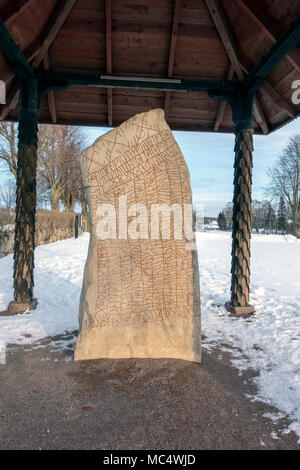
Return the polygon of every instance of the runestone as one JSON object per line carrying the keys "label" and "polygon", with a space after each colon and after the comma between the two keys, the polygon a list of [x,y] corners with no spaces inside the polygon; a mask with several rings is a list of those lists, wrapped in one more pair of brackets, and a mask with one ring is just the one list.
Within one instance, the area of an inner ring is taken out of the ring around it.
{"label": "runestone", "polygon": [[[79,311],[79,334],[76,345],[75,360],[106,358],[173,358],[197,362],[201,362],[200,294],[197,250],[189,248],[192,239],[187,238],[183,227],[181,239],[175,232],[174,211],[170,211],[170,234],[164,232],[161,218],[152,221],[152,207],[180,207],[183,215],[184,207],[191,207],[192,197],[189,172],[180,149],[164,117],[163,109],[155,109],[145,113],[138,114],[97,139],[94,144],[84,150],[81,156],[81,168],[89,206],[90,228],[90,242],[84,272]],[[99,234],[99,223],[104,220],[103,208],[115,207],[115,222],[107,218],[107,238]],[[147,210],[147,223],[142,237],[138,234],[142,224],[136,223],[142,212],[140,205]]]}

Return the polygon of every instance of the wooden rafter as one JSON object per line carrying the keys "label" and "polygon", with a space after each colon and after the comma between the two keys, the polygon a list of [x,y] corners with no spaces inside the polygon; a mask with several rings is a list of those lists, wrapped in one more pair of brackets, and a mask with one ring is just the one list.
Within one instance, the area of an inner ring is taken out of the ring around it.
{"label": "wooden rafter", "polygon": [[[181,0],[175,0],[173,16],[172,28],[170,46],[169,54],[168,69],[168,78],[171,78],[173,76],[174,66],[175,54],[176,44],[178,32],[178,27],[180,14]],[[166,119],[168,116],[170,104],[170,91],[165,94],[164,109]]]}
{"label": "wooden rafter", "polygon": [[[42,42],[36,41],[25,56],[29,62],[32,58],[33,60],[32,66],[36,68],[39,66],[63,25],[76,1],[77,0],[64,0],[59,2],[58,6],[55,10],[49,21],[49,22],[44,31]],[[18,102],[18,91],[14,86],[11,92],[7,99],[6,105],[2,107],[1,112],[0,119],[5,119],[11,110],[15,108]],[[13,74],[11,78],[13,78]]]}
{"label": "wooden rafter", "polygon": [[[19,92],[17,83],[14,83],[9,94],[7,98],[6,103],[1,109],[0,114],[0,120],[5,119],[9,113],[11,109],[15,109],[18,103]],[[28,62],[31,62],[38,53],[40,49],[41,45],[40,41],[36,40],[24,53],[24,55]],[[5,76],[1,72],[1,78],[7,85],[15,78],[15,74],[13,69],[8,63],[8,66],[5,72],[6,72]]]}
{"label": "wooden rafter", "polygon": [[35,1],[33,0],[14,0],[13,2],[11,1],[7,3],[5,10],[1,11],[1,18],[7,27],[9,25],[23,12]]}
{"label": "wooden rafter", "polygon": [[[294,49],[298,45],[300,41],[300,17],[290,25],[278,39],[269,51],[256,65],[249,76],[249,80],[263,79],[270,74],[276,65],[284,59],[288,53]],[[289,73],[292,74],[293,70]]]}
{"label": "wooden rafter", "polygon": [[283,98],[277,90],[273,87],[271,85],[267,80],[264,80],[263,84],[261,86],[261,90],[264,94],[276,107],[279,111],[282,111],[292,118],[296,115],[296,113],[293,108],[287,100]]}
{"label": "wooden rafter", "polygon": [[[55,94],[54,90],[50,90],[48,93],[47,98],[48,96],[48,104],[49,110],[53,124],[57,122],[57,116],[55,100]],[[45,70],[49,70],[50,66],[48,51],[45,54],[43,61],[44,66]]]}
{"label": "wooden rafter", "polygon": [[269,132],[269,130],[266,118],[265,117],[264,112],[258,99],[257,94],[254,98],[253,106],[253,110],[254,118],[261,128],[264,134],[268,134]]}
{"label": "wooden rafter", "polygon": [[[226,101],[221,100],[219,104],[219,106],[216,118],[214,129],[214,131],[218,131],[219,127],[223,120],[227,103]],[[229,66],[228,75],[228,80],[232,80],[233,76],[234,76],[234,72],[232,64]]]}
{"label": "wooden rafter", "polygon": [[[238,0],[238,2],[241,6],[253,20],[264,32],[273,44],[275,44],[282,32],[275,22],[274,22],[268,17],[267,17],[261,9],[261,4],[259,7],[255,1],[256,0]],[[289,52],[286,56],[286,58],[295,69],[300,73],[300,51],[296,49]]]}
{"label": "wooden rafter", "polygon": [[76,1],[77,0],[65,0],[59,2],[57,7],[47,27],[46,26],[44,37],[42,41],[42,45],[39,52],[35,58],[32,65],[35,68],[39,66],[48,50],[57,36],[63,25],[70,13]]}
{"label": "wooden rafter", "polygon": [[[268,100],[270,100],[272,104],[276,107],[278,111],[282,111],[291,117],[294,117],[296,113],[291,104],[271,85],[267,79],[264,80],[261,86],[261,90]],[[239,57],[241,66],[246,75],[249,75],[250,71],[255,67],[250,60],[240,55]]]}
{"label": "wooden rafter", "polygon": [[[228,22],[219,0],[205,0],[208,8],[210,12],[212,18],[232,65],[235,73],[240,81],[243,81],[245,79],[245,75],[240,64],[238,57],[237,51],[237,47]],[[253,111],[254,117],[256,121],[260,126],[264,134],[267,134],[269,132],[267,122],[260,104],[256,96],[254,100]]]}
{"label": "wooden rafter", "polygon": [[[106,0],[105,4],[106,22],[106,63],[107,73],[110,74],[112,73],[112,25],[111,4],[111,0]],[[108,118],[108,127],[112,127],[113,123],[112,108],[112,89],[108,87],[107,92]]]}

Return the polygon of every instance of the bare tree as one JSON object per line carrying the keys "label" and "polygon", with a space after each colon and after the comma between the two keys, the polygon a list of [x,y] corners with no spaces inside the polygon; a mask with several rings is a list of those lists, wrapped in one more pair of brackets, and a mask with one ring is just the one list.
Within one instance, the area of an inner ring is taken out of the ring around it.
{"label": "bare tree", "polygon": [[85,136],[83,132],[79,127],[65,126],[40,126],[44,133],[48,134],[47,143],[39,153],[38,164],[38,183],[39,193],[43,194],[48,191],[50,195],[51,208],[54,210],[59,210],[59,201],[61,200],[66,210],[73,210],[76,202],[79,198],[79,188],[81,180],[81,176],[79,162],[79,157],[84,145],[85,140]]}
{"label": "bare tree", "polygon": [[[252,207],[252,225],[254,229],[255,229],[258,234],[260,228],[261,229],[268,229],[271,227],[269,227],[271,223],[271,213],[273,209],[269,201],[263,200],[265,201],[253,200],[251,207]],[[276,228],[274,227],[273,226],[273,221],[272,223],[272,229]]]}
{"label": "bare tree", "polygon": [[[64,126],[40,125],[39,130],[37,174],[37,191],[38,197],[43,199],[49,195],[52,210],[59,210],[60,199],[67,211],[73,211],[77,200],[82,200],[82,205],[84,208],[84,193],[82,190],[82,185],[79,161],[79,157],[85,143],[85,134],[80,127]],[[0,160],[5,162],[9,171],[16,177],[17,169],[17,127],[16,123],[0,122]]]}
{"label": "bare tree", "polygon": [[74,211],[74,208],[77,201],[81,202],[82,198],[83,187],[79,157],[83,149],[85,142],[85,133],[79,127],[69,128],[69,133],[68,156],[63,161],[66,180],[61,196],[61,200],[66,211]]}
{"label": "bare tree", "polygon": [[16,197],[16,184],[10,180],[9,179],[6,183],[1,186],[0,193],[0,199],[3,206],[9,210],[13,209],[15,207]]}
{"label": "bare tree", "polygon": [[13,223],[14,219],[14,213],[13,209],[15,205],[16,197],[16,190],[15,183],[9,180],[1,186],[0,191],[0,234],[2,235],[7,232],[7,226]]}
{"label": "bare tree", "polygon": [[300,239],[300,133],[292,137],[291,137],[287,145],[283,150],[282,154],[276,161],[273,167],[269,168],[268,174],[270,181],[265,191],[274,199],[278,201],[282,197],[290,210],[292,215],[293,225],[293,233]]}
{"label": "bare tree", "polygon": [[[17,165],[18,143],[18,125],[12,122],[8,122],[0,121],[0,160],[6,163],[6,167],[9,172],[13,174],[16,179],[17,173]],[[43,131],[43,127],[53,127],[51,126],[40,126],[39,133],[38,153],[42,151],[44,147],[48,144],[49,133]]]}
{"label": "bare tree", "polygon": [[17,170],[17,124],[10,122],[6,122],[0,121],[0,159],[7,164],[7,168],[16,178]]}

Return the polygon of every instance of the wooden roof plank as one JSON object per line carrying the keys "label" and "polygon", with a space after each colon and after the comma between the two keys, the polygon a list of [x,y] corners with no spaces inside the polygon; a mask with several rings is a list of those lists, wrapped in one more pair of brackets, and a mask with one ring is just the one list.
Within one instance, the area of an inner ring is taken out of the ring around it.
{"label": "wooden roof plank", "polygon": [[[0,114],[0,121],[6,118],[10,111],[16,107],[18,103],[19,92],[17,83],[12,88],[6,100],[6,104],[2,106]],[[24,55],[29,63],[36,55],[40,49],[40,42],[35,40],[35,43],[30,46],[24,53]],[[13,69],[10,70],[5,81],[6,85],[15,77]]]}
{"label": "wooden roof plank", "polygon": [[58,5],[53,14],[45,30],[43,41],[41,48],[39,52],[35,58],[33,64],[32,64],[34,68],[38,67],[46,53],[55,39],[56,37],[70,13],[76,1],[77,0],[62,0],[64,1],[59,1]]}
{"label": "wooden roof plank", "polygon": [[[106,0],[105,3],[106,27],[106,65],[107,73],[110,74],[112,73],[112,19],[111,0]],[[112,89],[107,89],[107,94],[108,116],[108,127],[112,127],[113,123],[113,119],[112,96]]]}
{"label": "wooden roof plank", "polygon": [[[269,81],[265,78],[260,88],[260,89],[267,98],[274,105],[276,109],[282,110],[291,117],[295,116],[295,112],[292,106],[276,89],[276,88],[271,85]],[[253,64],[249,60],[249,59],[245,57],[240,54],[239,58],[242,68],[247,76],[253,68]]]}
{"label": "wooden roof plank", "polygon": [[[238,57],[237,50],[237,46],[221,4],[219,0],[205,0],[206,3],[217,30],[224,45],[224,47],[232,64],[235,73],[236,73],[239,80],[242,81],[245,79],[245,75],[240,64]],[[255,119],[259,124],[264,133],[267,134],[268,132],[268,125],[261,106],[256,96],[254,100],[253,113]],[[224,114],[225,109],[222,108]]]}
{"label": "wooden roof plank", "polygon": [[[237,0],[241,6],[249,15],[262,29],[268,38],[275,44],[280,36],[281,32],[278,27],[271,19],[271,18],[264,13],[261,8],[261,1],[259,7],[254,0]],[[295,69],[300,73],[300,51],[296,49],[289,52],[286,56],[286,58]]]}
{"label": "wooden roof plank", "polygon": [[[235,66],[242,80],[246,81],[260,59],[267,56],[269,49],[298,14],[297,0],[288,0],[285,8],[278,0],[235,0],[204,1],[192,0],[181,1],[180,14],[174,27],[176,0],[127,0],[123,2],[110,1],[113,19],[112,25],[113,31],[106,30],[106,0],[77,0],[68,19],[53,42],[50,49],[46,47],[52,67],[59,73],[113,74],[119,77],[136,77],[153,79],[153,87],[138,85],[138,91],[132,86],[124,89],[120,82],[112,91],[113,84],[94,83],[93,78],[90,86],[80,86],[81,80],[67,90],[56,91],[45,100],[40,115],[40,122],[53,122],[56,116],[57,123],[67,122],[98,125],[110,125],[109,114],[114,113],[114,126],[137,112],[156,107],[164,107],[171,113],[168,121],[173,128],[226,132],[235,129],[230,110],[224,101],[211,100],[206,94],[205,83],[195,90],[188,82],[194,78],[197,82],[206,79],[226,81],[228,71],[228,58]],[[298,69],[283,55],[288,53],[297,65],[297,55],[300,49],[293,43],[294,49],[286,49],[279,59],[281,64],[275,61],[267,69],[268,75],[257,94],[254,106],[254,132],[261,133],[261,125],[265,132],[281,126],[299,113],[298,106],[291,104],[290,83],[297,78]],[[10,31],[28,61],[33,62],[35,57],[41,54],[42,41],[47,36],[52,18],[57,10],[57,5],[65,5],[68,1],[36,0],[0,0],[0,12],[11,24]],[[7,83],[8,104],[17,102],[14,72],[4,58],[0,56],[0,78]],[[155,79],[168,76],[184,80],[189,93],[173,93],[173,85],[166,88],[156,85]],[[223,24],[223,36],[227,33],[226,48],[206,3],[219,5],[227,23]],[[15,120],[18,111],[1,107],[0,116]],[[262,16],[253,21],[241,2]],[[45,55],[41,61],[48,61]]]}
{"label": "wooden roof plank", "polygon": [[[178,32],[178,27],[180,14],[181,0],[175,0],[173,15],[172,29],[171,34],[168,67],[168,76],[170,79],[173,75],[174,67],[175,54],[176,44]],[[167,119],[169,113],[170,101],[171,96],[169,91],[165,95],[164,106],[165,118]]]}
{"label": "wooden roof plank", "polygon": [[[35,68],[39,66],[49,48],[55,39],[62,26],[69,14],[76,0],[64,0],[63,2],[59,2],[58,6],[51,17],[49,23],[45,29],[46,33],[44,35],[43,41],[42,45],[37,41],[35,45],[35,50],[30,50],[30,56],[35,58],[32,65]],[[9,96],[6,105],[2,106],[1,113],[2,119],[5,119],[9,112],[17,106],[18,100],[18,90],[14,87]],[[27,58],[30,59],[28,56],[27,54]]]}
{"label": "wooden roof plank", "polygon": [[[224,116],[225,110],[228,102],[221,100],[219,104],[219,106],[218,110],[214,127],[214,131],[217,132],[221,123],[222,123]],[[227,77],[228,77],[228,80],[232,80],[233,76],[234,76],[234,72],[232,64],[230,64]]]}
{"label": "wooden roof plank", "polygon": [[168,69],[168,76],[170,79],[173,75],[174,67],[175,54],[176,44],[178,32],[179,19],[180,15],[181,0],[175,0],[174,10],[173,15],[173,19],[171,37],[169,56]]}
{"label": "wooden roof plank", "polygon": [[265,77],[270,74],[273,70],[300,41],[300,18],[297,18],[283,34],[279,38],[269,51],[263,58],[255,67],[252,71],[250,75],[250,80],[258,78],[260,79]]}
{"label": "wooden roof plank", "polygon": [[258,123],[260,126],[264,134],[268,134],[269,131],[268,126],[265,115],[257,95],[254,97],[253,108],[253,112],[255,119]]}
{"label": "wooden roof plank", "polygon": [[35,0],[14,0],[12,3],[10,0],[6,6],[5,10],[1,11],[1,18],[5,24],[7,26],[11,24],[18,16],[30,6],[32,5]]}
{"label": "wooden roof plank", "polygon": [[[54,90],[50,90],[47,95],[48,101],[49,112],[53,123],[57,123],[57,116],[55,100]],[[43,61],[44,65],[44,68],[49,71],[50,65],[48,50],[45,54]]]}
{"label": "wooden roof plank", "polygon": [[222,7],[219,0],[205,0],[216,28],[222,41],[225,49],[232,64],[233,68],[239,79],[242,81],[245,77],[239,62],[237,54],[237,46],[234,38],[231,31],[226,17]]}

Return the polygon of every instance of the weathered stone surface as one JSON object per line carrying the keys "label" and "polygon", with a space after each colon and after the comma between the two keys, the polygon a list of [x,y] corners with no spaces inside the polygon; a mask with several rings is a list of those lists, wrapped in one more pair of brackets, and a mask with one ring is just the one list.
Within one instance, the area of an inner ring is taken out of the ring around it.
{"label": "weathered stone surface", "polygon": [[85,269],[79,309],[79,325],[80,329],[75,352],[75,360],[102,358],[176,358],[200,362],[201,358],[200,329],[200,302],[197,251],[186,250],[188,238],[183,235],[182,239],[174,239],[173,229],[169,239],[162,239],[161,229],[157,240],[151,237],[149,220],[149,239],[120,239],[120,233],[116,239],[100,240],[97,235],[97,224],[100,219],[96,212],[100,204],[113,204],[117,210],[117,227],[123,216],[119,209],[118,202],[120,196],[127,196],[127,208],[136,203],[144,203],[150,215],[150,206],[154,204],[178,205],[191,204],[191,191],[188,170],[181,152],[164,118],[163,110],[157,109],[136,116],[96,140],[94,144],[85,150],[81,157],[81,166],[90,209],[91,237]]}

